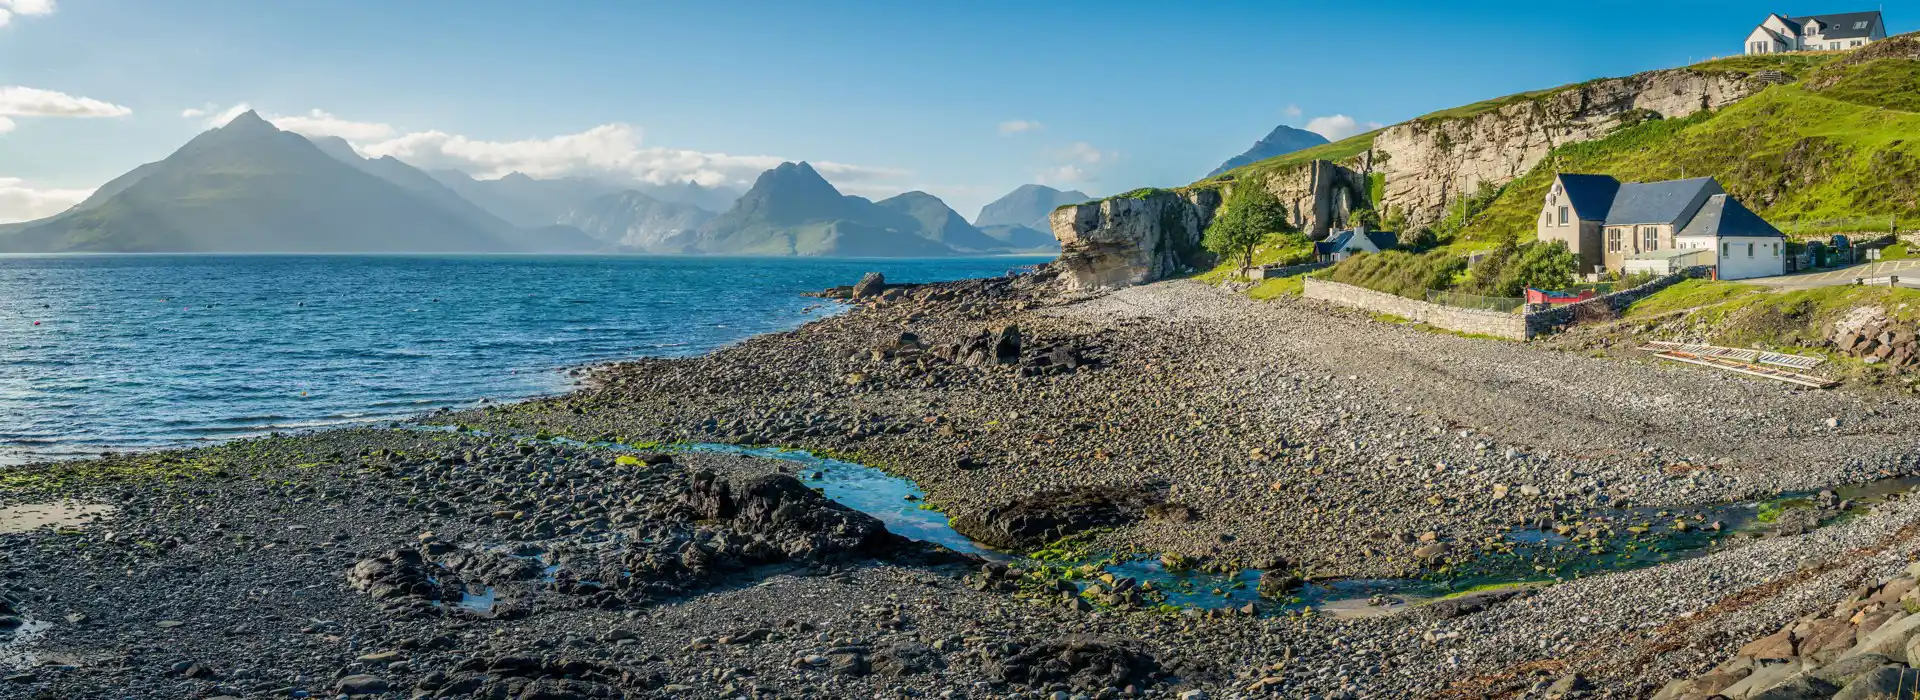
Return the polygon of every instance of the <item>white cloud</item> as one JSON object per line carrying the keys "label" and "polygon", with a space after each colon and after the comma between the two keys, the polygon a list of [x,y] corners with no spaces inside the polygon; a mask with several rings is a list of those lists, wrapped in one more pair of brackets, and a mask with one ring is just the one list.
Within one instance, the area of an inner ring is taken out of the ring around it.
{"label": "white cloud", "polygon": [[1091,179],[1091,175],[1085,170],[1075,165],[1067,164],[1036,174],[1035,178],[1039,184],[1048,185],[1074,185],[1086,183]]}
{"label": "white cloud", "polygon": [[998,126],[998,130],[1001,135],[1010,135],[1040,130],[1045,126],[1038,121],[1026,120],[1010,120],[1001,122]]}
{"label": "white cloud", "polygon": [[1076,142],[1065,149],[1060,153],[1064,157],[1090,165],[1095,165],[1112,161],[1117,157],[1116,153],[1103,151],[1086,142]]}
{"label": "white cloud", "polygon": [[[318,108],[299,115],[263,114],[263,118],[282,129],[312,136],[337,136],[345,139],[367,158],[391,156],[423,169],[455,169],[480,178],[497,178],[516,171],[538,179],[583,176],[627,182],[667,183],[693,181],[706,186],[751,184],[759,174],[791,158],[762,155],[747,156],[643,146],[641,129],[624,123],[604,124],[576,133],[544,138],[503,141],[483,140],[438,130],[405,131],[386,123],[346,119]],[[813,167],[838,186],[896,181],[907,175],[908,171],[811,160]],[[207,128],[219,127],[252,107],[244,102],[223,110],[213,104],[182,111],[183,118],[204,118]]]}
{"label": "white cloud", "polygon": [[132,109],[92,98],[79,97],[59,92],[18,86],[0,86],[0,116],[81,117],[117,117],[132,114]]}
{"label": "white cloud", "polygon": [[0,0],[0,28],[9,25],[14,15],[25,16],[40,16],[51,14],[54,9],[54,0]]}
{"label": "white cloud", "polygon": [[1297,119],[1303,115],[1303,110],[1297,105],[1291,104],[1282,109],[1282,114],[1289,119]]}
{"label": "white cloud", "polygon": [[278,128],[310,136],[337,136],[352,142],[360,142],[390,139],[398,133],[396,129],[384,123],[360,122],[343,119],[319,109],[312,109],[307,115],[277,116],[268,119]]}
{"label": "white cloud", "polygon": [[[580,176],[607,177],[660,184],[692,180],[706,186],[751,183],[759,174],[789,159],[772,156],[746,156],[643,146],[639,128],[619,122],[597,126],[581,132],[545,138],[508,141],[486,141],[436,130],[405,133],[381,140],[351,141],[371,158],[389,155],[421,168],[454,168],[485,179],[518,172],[537,178]],[[812,160],[814,168],[835,183],[884,181],[907,175],[907,171]]]}
{"label": "white cloud", "polygon": [[23,179],[0,177],[0,223],[7,223],[33,220],[56,214],[80,202],[92,193],[93,189],[40,189],[32,187]]}
{"label": "white cloud", "polygon": [[0,5],[9,8],[13,13],[25,16],[40,16],[51,14],[55,8],[55,0],[0,0]]}
{"label": "white cloud", "polygon": [[11,133],[19,124],[9,117],[63,117],[72,118],[117,117],[129,115],[133,111],[127,107],[91,98],[74,96],[59,92],[18,86],[0,86],[0,134]]}
{"label": "white cloud", "polygon": [[1097,181],[1100,170],[1120,159],[1119,152],[1102,150],[1086,142],[1076,142],[1064,148],[1051,151],[1047,155],[1058,163],[1035,175],[1035,179],[1041,184],[1052,185],[1075,185]]}
{"label": "white cloud", "polygon": [[1361,123],[1349,116],[1341,114],[1328,116],[1316,117],[1308,121],[1304,128],[1308,131],[1316,132],[1332,141],[1339,141],[1352,136],[1381,128],[1383,125],[1377,122]]}

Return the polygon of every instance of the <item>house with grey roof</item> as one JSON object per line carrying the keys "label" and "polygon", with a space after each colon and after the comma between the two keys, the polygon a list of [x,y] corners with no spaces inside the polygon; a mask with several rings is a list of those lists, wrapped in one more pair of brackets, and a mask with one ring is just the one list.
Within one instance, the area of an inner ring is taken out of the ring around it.
{"label": "house with grey roof", "polygon": [[1858,48],[1887,37],[1884,21],[1880,11],[1869,11],[1799,17],[1788,17],[1778,14],[1771,14],[1751,32],[1747,39],[1744,53],[1751,55],[1823,50],[1848,50]]}
{"label": "house with grey roof", "polygon": [[1356,253],[1377,253],[1394,248],[1397,244],[1397,236],[1394,232],[1384,231],[1370,231],[1366,225],[1359,225],[1352,229],[1334,233],[1323,241],[1314,244],[1316,257],[1320,262],[1338,262],[1346,259]]}
{"label": "house with grey roof", "polygon": [[1713,177],[1642,183],[1622,183],[1606,175],[1559,174],[1548,193],[1537,226],[1539,240],[1564,242],[1577,258],[1580,272],[1666,272],[1698,265],[1716,266],[1721,280],[1785,274],[1785,236],[1726,192]]}

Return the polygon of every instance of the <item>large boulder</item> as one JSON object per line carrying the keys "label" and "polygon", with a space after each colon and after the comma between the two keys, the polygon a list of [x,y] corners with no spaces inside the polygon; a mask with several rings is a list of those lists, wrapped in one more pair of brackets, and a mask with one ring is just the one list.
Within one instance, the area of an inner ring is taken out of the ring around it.
{"label": "large boulder", "polygon": [[896,546],[899,541],[879,520],[836,503],[787,474],[772,474],[741,480],[724,480],[709,472],[695,473],[681,499],[703,519],[725,521],[734,529],[759,534],[781,549],[789,559],[836,560],[859,554],[871,554]]}
{"label": "large boulder", "polygon": [[877,296],[887,288],[883,273],[877,272],[867,272],[853,287],[851,291],[852,297],[857,299]]}
{"label": "large boulder", "polygon": [[1202,234],[1223,201],[1219,192],[1212,189],[1196,189],[1188,191],[1154,190],[1128,194],[1085,204],[1060,207],[1049,218],[1055,236],[1061,243],[1062,251],[1055,264],[1069,288],[1105,288],[1124,287],[1169,278],[1211,263],[1211,255],[1201,247]]}

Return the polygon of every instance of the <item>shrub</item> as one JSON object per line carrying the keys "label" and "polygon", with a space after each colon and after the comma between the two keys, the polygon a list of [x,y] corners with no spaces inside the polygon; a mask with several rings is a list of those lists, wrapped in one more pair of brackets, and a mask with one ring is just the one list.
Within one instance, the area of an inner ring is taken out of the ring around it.
{"label": "shrub", "polygon": [[1396,250],[1390,250],[1375,254],[1363,253],[1357,254],[1325,271],[1327,279],[1411,298],[1424,300],[1428,291],[1448,288],[1455,276],[1466,268],[1466,259],[1440,250],[1419,254]]}
{"label": "shrub", "polygon": [[1526,288],[1549,290],[1563,289],[1574,284],[1573,273],[1577,266],[1577,261],[1562,241],[1516,244],[1507,241],[1495,249],[1471,269],[1472,281],[1465,290],[1470,293],[1498,297],[1520,297]]}

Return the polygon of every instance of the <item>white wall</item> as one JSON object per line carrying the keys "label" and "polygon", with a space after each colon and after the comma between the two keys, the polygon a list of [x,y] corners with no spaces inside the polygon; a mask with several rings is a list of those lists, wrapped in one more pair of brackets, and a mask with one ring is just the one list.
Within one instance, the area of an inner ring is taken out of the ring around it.
{"label": "white wall", "polygon": [[[1758,237],[1726,237],[1718,240],[1721,246],[1717,251],[1719,280],[1731,280],[1775,276],[1785,274],[1786,242],[1784,238]],[[1682,239],[1707,245],[1702,239]]]}

